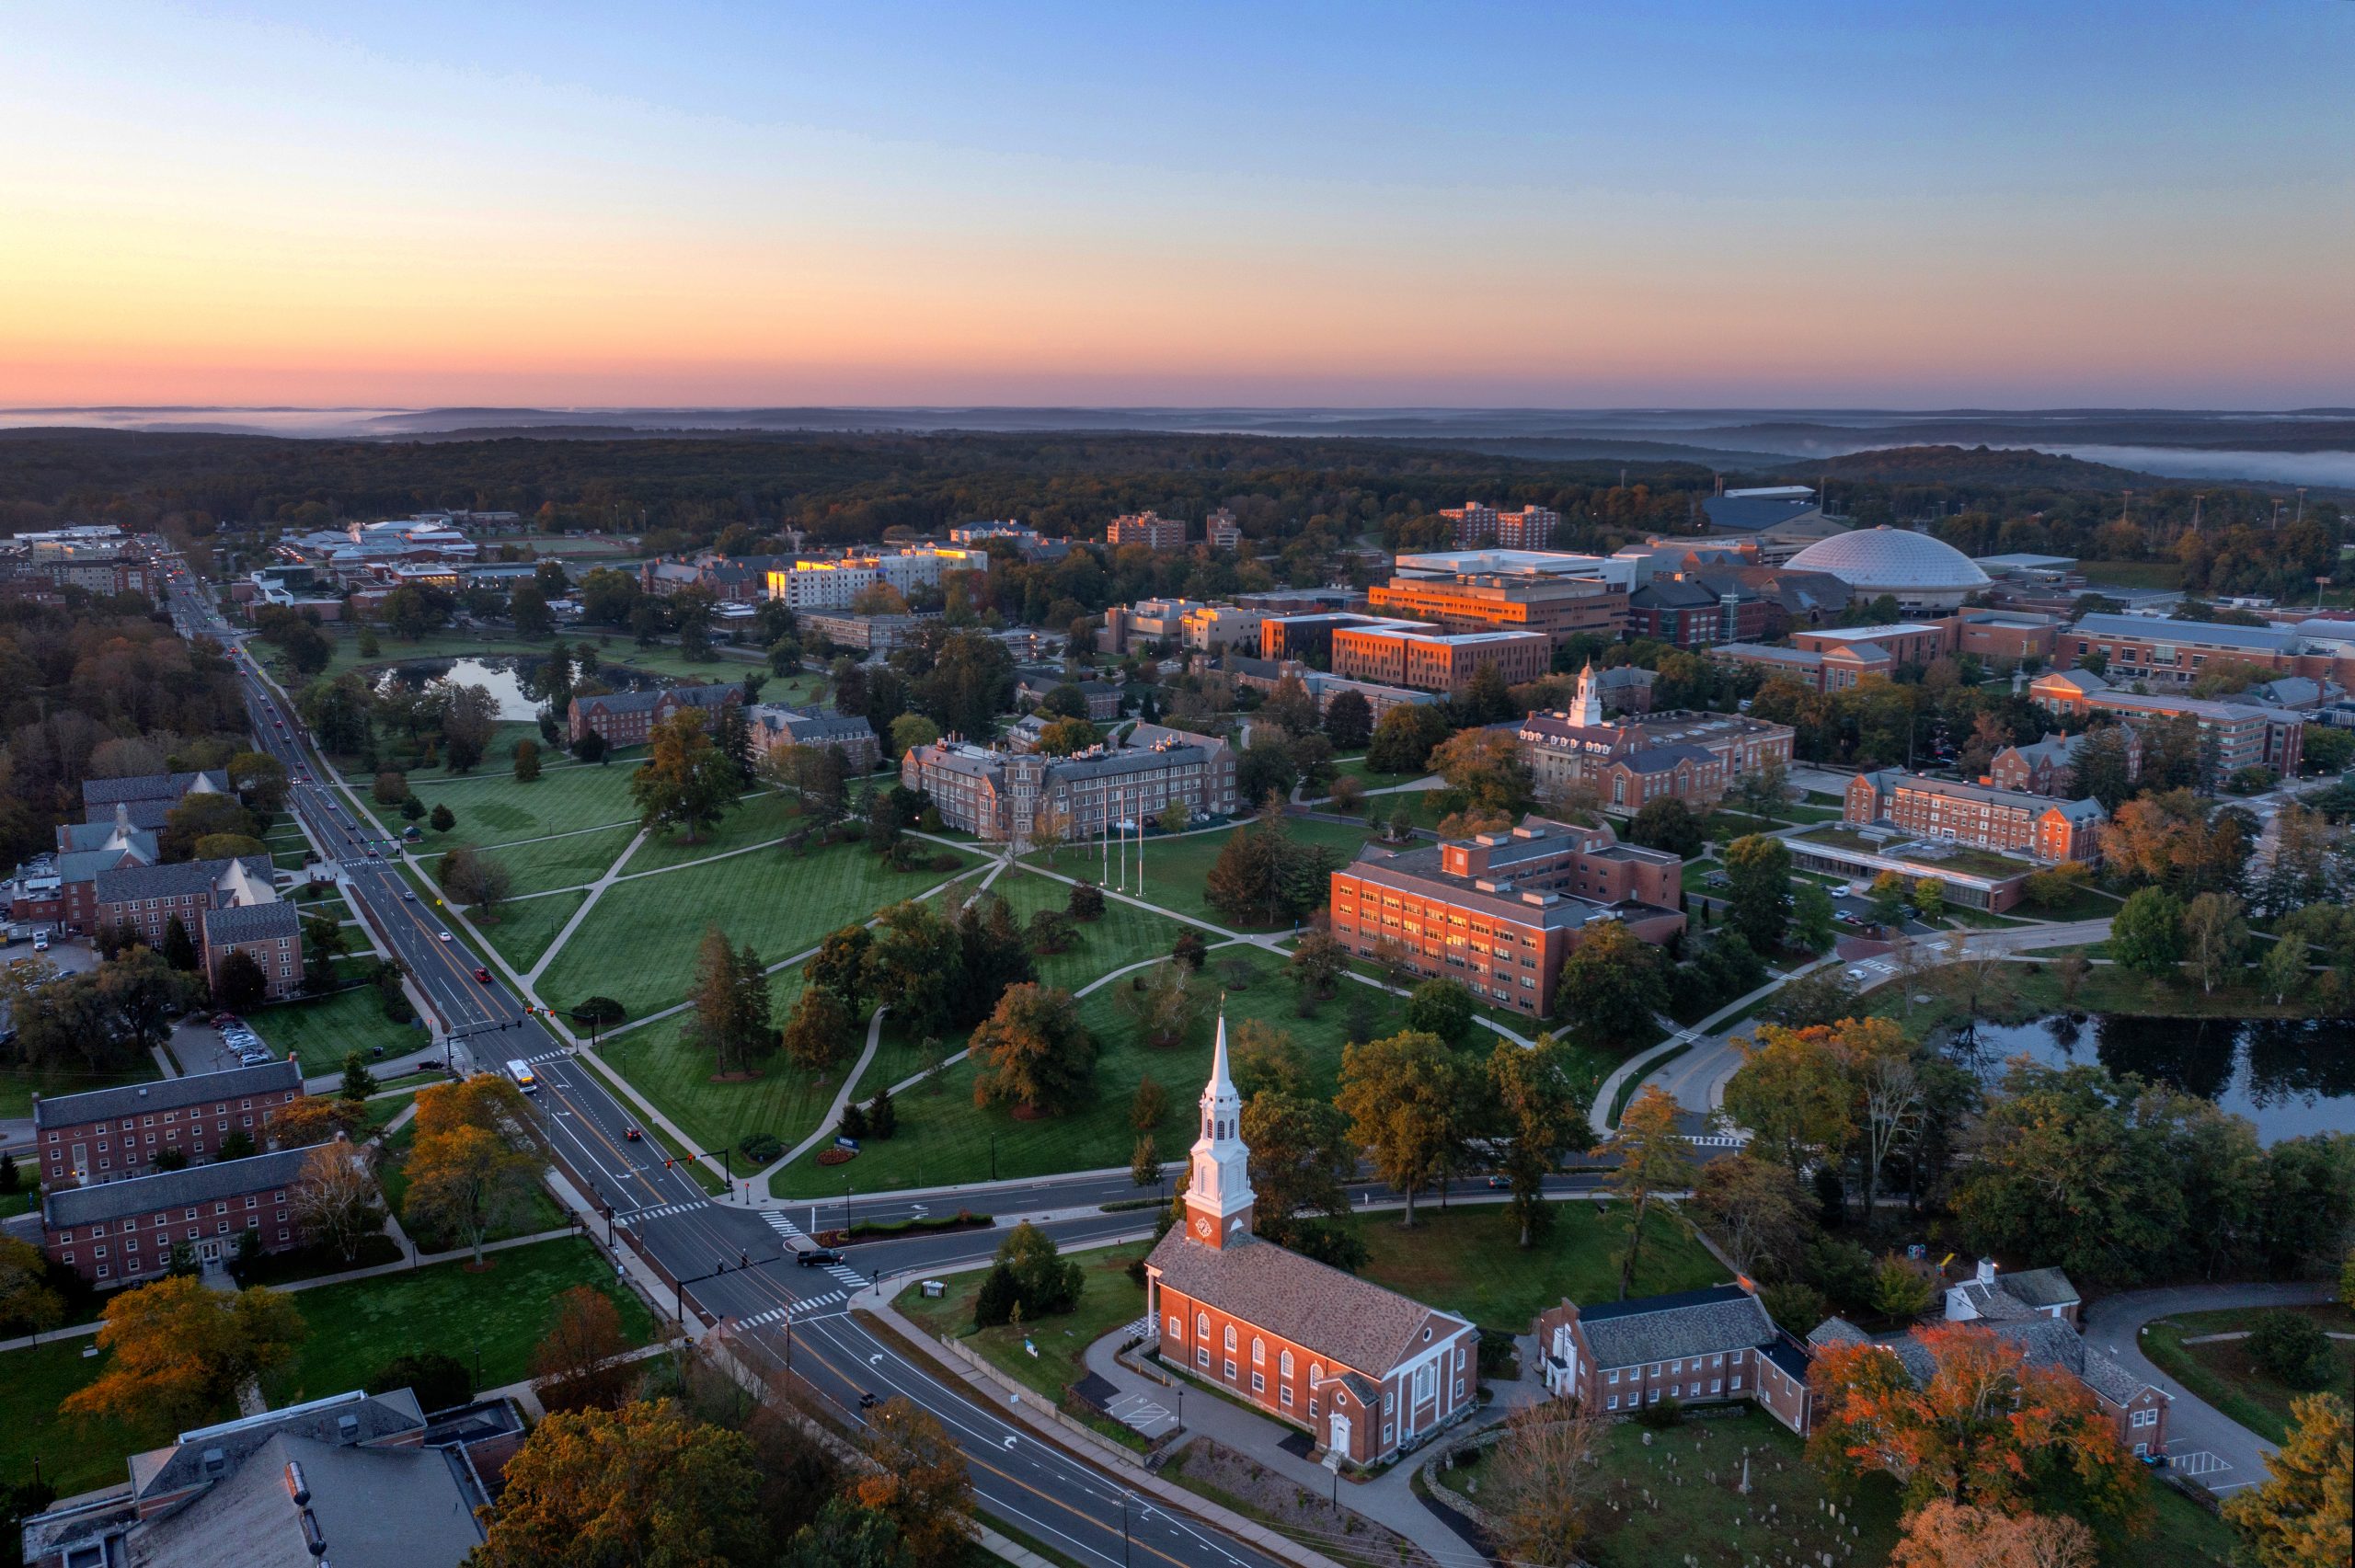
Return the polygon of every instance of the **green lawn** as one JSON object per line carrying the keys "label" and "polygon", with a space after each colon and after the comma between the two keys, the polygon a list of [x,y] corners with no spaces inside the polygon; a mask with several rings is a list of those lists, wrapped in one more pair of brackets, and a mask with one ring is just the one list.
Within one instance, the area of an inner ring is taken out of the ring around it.
{"label": "green lawn", "polygon": [[[2292,1401],[2311,1391],[2293,1390],[2257,1368],[2244,1339],[2185,1345],[2186,1338],[2252,1329],[2273,1313],[2259,1309],[2237,1309],[2172,1316],[2151,1323],[2141,1343],[2152,1361],[2228,1416],[2277,1444],[2286,1441]],[[2355,1314],[2343,1305],[2284,1309],[2310,1318],[2328,1333],[2355,1333]],[[2338,1369],[2332,1387],[2343,1398],[2355,1398],[2355,1342],[2336,1339],[2331,1345]]]}
{"label": "green lawn", "polygon": [[[698,1152],[735,1148],[744,1138],[759,1132],[772,1133],[789,1148],[812,1130],[841,1085],[841,1075],[865,1046],[864,1022],[845,1043],[844,1067],[821,1079],[801,1071],[780,1053],[771,1058],[757,1079],[714,1082],[715,1058],[682,1037],[693,1015],[684,1013],[607,1039],[598,1050],[605,1064],[637,1089],[696,1141]],[[774,1016],[781,1023],[789,1016],[802,989],[802,975],[798,967],[771,977]]]}
{"label": "green lawn", "polygon": [[541,778],[527,784],[515,781],[505,752],[499,752],[495,769],[489,756],[475,773],[453,777],[437,773],[411,777],[412,787],[428,807],[447,805],[458,821],[447,835],[429,831],[428,849],[442,850],[465,845],[486,847],[575,830],[636,821],[638,812],[629,796],[630,765],[574,765],[548,756]]}
{"label": "green lawn", "polygon": [[[1150,903],[1227,930],[1243,929],[1211,907],[1203,896],[1204,883],[1232,830],[1146,840],[1143,898]],[[1360,824],[1291,818],[1286,830],[1299,844],[1323,844],[1333,849],[1339,864],[1346,864],[1373,834]],[[1062,851],[1051,863],[1040,857],[1028,857],[1069,876],[1103,876],[1102,859],[1074,847]],[[1132,848],[1131,876],[1134,877],[1134,852]]]}
{"label": "green lawn", "polygon": [[887,905],[923,893],[952,874],[925,869],[898,874],[858,843],[818,849],[797,860],[781,849],[738,855],[702,866],[619,883],[610,888],[549,967],[539,989],[551,1004],[563,1008],[596,993],[615,997],[636,1016],[684,1000],[691,985],[696,948],[707,925],[717,924],[735,945],[749,944],[770,964],[813,946],[830,931],[869,918]]}
{"label": "green lawn", "polygon": [[2172,562],[2126,562],[2083,560],[2076,563],[2076,569],[2094,589],[2105,586],[2166,590],[2181,588],[2183,569],[2180,564]]}
{"label": "green lawn", "polygon": [[[2301,999],[2281,1006],[2247,985],[2222,985],[2211,994],[2188,979],[2154,978],[2107,963],[2091,967],[2074,999],[2065,1001],[2051,959],[2056,954],[2037,954],[2037,962],[2005,965],[2003,971],[2015,987],[2010,1005],[1991,1011],[1985,1016],[2023,1022],[2070,1008],[2080,1011],[2151,1017],[2310,1017],[2312,1005]],[[1903,988],[1894,983],[1875,986],[1866,996],[1867,1013],[1897,1019],[1916,1038],[1957,1015],[1956,1010],[1940,996],[1937,974],[1933,970],[1918,990],[1940,999],[1912,1008],[1908,1017]]]}
{"label": "green lawn", "polygon": [[602,1290],[614,1298],[632,1343],[643,1343],[653,1334],[653,1317],[635,1295],[619,1286],[591,1242],[566,1237],[491,1254],[489,1269],[477,1275],[457,1261],[300,1292],[294,1300],[310,1328],[280,1402],[320,1398],[360,1387],[374,1369],[405,1352],[440,1351],[473,1366],[479,1352],[480,1388],[499,1387],[527,1378],[532,1350],[556,1319],[557,1297],[577,1285]]}
{"label": "green lawn", "polygon": [[[1189,926],[1115,898],[1107,898],[1103,916],[1095,921],[1075,923],[1077,940],[1068,951],[1055,956],[1033,956],[1041,984],[1076,991],[1088,983],[1139,960],[1166,956]],[[1070,886],[1043,876],[1017,870],[1000,876],[990,890],[1005,898],[1018,921],[1026,923],[1039,910],[1064,910],[1071,892]]]}
{"label": "green lawn", "polygon": [[345,1054],[356,1049],[365,1058],[373,1046],[383,1045],[388,1057],[421,1047],[430,1042],[430,1033],[412,1024],[396,1024],[385,1017],[382,1002],[373,986],[361,986],[321,997],[267,1005],[246,1014],[247,1021],[275,1052],[295,1051],[307,1076],[340,1070]]}
{"label": "green lawn", "polygon": [[692,844],[672,833],[649,837],[626,868],[633,874],[683,864],[777,840],[802,822],[798,804],[778,794],[768,793],[736,801],[719,824],[707,830]]}
{"label": "green lawn", "polygon": [[[0,1117],[29,1118],[33,1095],[48,1097],[78,1093],[125,1083],[152,1081],[160,1075],[152,1057],[144,1053],[120,1072],[44,1070],[14,1065],[0,1072]],[[21,1162],[29,1170],[29,1161]]]}
{"label": "green lawn", "polygon": [[496,922],[477,924],[486,941],[519,972],[526,971],[536,962],[566,923],[588,898],[587,892],[570,891],[553,893],[506,903],[500,909]]}
{"label": "green lawn", "polygon": [[[1127,1114],[1137,1085],[1149,1073],[1167,1093],[1168,1104],[1154,1132],[1163,1162],[1180,1160],[1190,1137],[1193,1099],[1209,1071],[1213,1026],[1207,1015],[1186,1045],[1163,1050],[1145,1047],[1118,1003],[1123,984],[1117,982],[1081,1001],[1081,1016],[1098,1044],[1093,1104],[1060,1116],[1021,1121],[1004,1107],[975,1107],[971,1095],[975,1065],[969,1059],[948,1068],[937,1094],[916,1090],[898,1098],[899,1132],[893,1139],[872,1143],[850,1164],[819,1168],[810,1156],[779,1173],[771,1188],[780,1197],[840,1195],[845,1179],[862,1193],[1001,1178],[1127,1166],[1136,1139]],[[1256,948],[1213,952],[1208,983],[1223,984],[1215,967],[1232,952],[1248,962],[1252,978],[1244,989],[1229,989],[1225,1004],[1230,1031],[1254,1017],[1291,1034],[1308,1064],[1308,1093],[1329,1097],[1338,1073],[1350,1001],[1361,1000],[1373,1009],[1371,1036],[1377,1038],[1400,1027],[1404,1001],[1350,982],[1312,1019],[1296,1016],[1294,990],[1281,979],[1282,958]]]}
{"label": "green lawn", "polygon": [[[1151,1248],[1142,1242],[1071,1254],[1083,1263],[1086,1281],[1081,1299],[1073,1311],[1021,1325],[977,1330],[972,1323],[974,1301],[986,1272],[976,1269],[948,1277],[943,1297],[926,1300],[916,1285],[902,1292],[894,1304],[902,1313],[934,1335],[955,1338],[1052,1404],[1063,1404],[1063,1389],[1085,1379],[1084,1351],[1090,1343],[1140,1318],[1144,1312],[1144,1289],[1129,1279],[1128,1265]],[[1036,1355],[1025,1346],[1026,1332]]]}
{"label": "green lawn", "polygon": [[[602,876],[631,842],[637,830],[626,825],[619,827],[569,831],[543,839],[485,848],[484,856],[505,866],[511,873],[513,893],[520,895],[583,886]],[[418,847],[418,858],[430,875],[437,869],[442,851],[435,847],[434,836],[429,835],[428,842]]]}
{"label": "green lawn", "polygon": [[[66,1396],[96,1379],[108,1363],[104,1356],[83,1356],[95,1341],[86,1335],[0,1354],[0,1474],[18,1482],[30,1481],[33,1459],[39,1457],[42,1477],[62,1497],[126,1481],[129,1454],[171,1442],[175,1431],[168,1422],[127,1423],[64,1417],[57,1410]],[[222,1420],[234,1416],[234,1409],[217,1413]]]}
{"label": "green lawn", "polygon": [[[1485,1328],[1525,1333],[1536,1314],[1567,1296],[1583,1303],[1617,1299],[1623,1211],[1583,1200],[1550,1204],[1551,1224],[1529,1252],[1522,1251],[1509,1209],[1502,1204],[1473,1204],[1442,1209],[1432,1198],[1418,1202],[1415,1226],[1407,1230],[1395,1211],[1355,1216],[1351,1221],[1369,1246],[1370,1258],[1361,1274],[1422,1301],[1468,1317]],[[1647,1222],[1632,1295],[1676,1292],[1727,1282],[1725,1271],[1691,1233],[1681,1215],[1658,1209]]]}

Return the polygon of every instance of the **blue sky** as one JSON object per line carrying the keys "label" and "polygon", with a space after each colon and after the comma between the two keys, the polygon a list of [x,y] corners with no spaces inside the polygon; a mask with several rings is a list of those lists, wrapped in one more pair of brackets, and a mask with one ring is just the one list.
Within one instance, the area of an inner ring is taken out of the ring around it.
{"label": "blue sky", "polygon": [[1799,4],[1521,6],[176,6],[93,5],[14,14],[0,135],[23,156],[0,166],[0,285],[25,308],[0,326],[0,397],[564,401],[2180,402],[2261,405],[2355,401],[2346,347],[2355,340],[2355,6],[2340,0],[2188,6]]}

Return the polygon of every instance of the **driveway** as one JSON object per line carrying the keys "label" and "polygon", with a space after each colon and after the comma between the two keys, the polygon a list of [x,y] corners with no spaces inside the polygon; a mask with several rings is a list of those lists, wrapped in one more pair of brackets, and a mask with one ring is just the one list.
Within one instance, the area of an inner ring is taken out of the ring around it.
{"label": "driveway", "polygon": [[2332,1298],[2329,1287],[2320,1282],[2189,1286],[2124,1293],[2096,1301],[2085,1316],[2085,1338],[2133,1373],[2170,1395],[2167,1451],[2170,1466],[2216,1493],[2228,1493],[2267,1480],[2263,1458],[2276,1446],[2228,1418],[2159,1370],[2140,1351],[2139,1337],[2143,1323],[2173,1314],[2247,1307],[2281,1306],[2325,1301]]}

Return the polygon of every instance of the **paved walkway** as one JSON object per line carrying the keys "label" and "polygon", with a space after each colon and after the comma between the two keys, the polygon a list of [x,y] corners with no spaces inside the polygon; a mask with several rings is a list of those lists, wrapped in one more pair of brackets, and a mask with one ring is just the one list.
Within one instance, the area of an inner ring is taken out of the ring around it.
{"label": "paved walkway", "polygon": [[618,878],[622,868],[646,841],[649,830],[641,829],[626,848],[596,880],[587,886],[587,897],[522,979],[526,985],[534,984],[547,967],[563,949],[600,900],[603,895]]}
{"label": "paved walkway", "polygon": [[2277,1447],[2223,1414],[2164,1373],[2142,1354],[2139,1339],[2145,1324],[2154,1319],[2177,1314],[2246,1307],[2272,1307],[2330,1300],[2332,1290],[2323,1283],[2292,1282],[2189,1286],[2121,1293],[2097,1300],[2085,1314],[2084,1336],[2134,1375],[2158,1387],[2170,1397],[2167,1452],[2170,1467],[2214,1492],[2229,1493],[2267,1480],[2263,1459]]}
{"label": "paved walkway", "polygon": [[764,1203],[768,1202],[768,1180],[780,1170],[832,1136],[832,1129],[838,1126],[863,1073],[878,1051],[882,1023],[887,1007],[879,1003],[871,1014],[863,1052],[846,1072],[840,1090],[812,1132],[775,1161],[757,1172],[749,1178]]}
{"label": "paved walkway", "polygon": [[[1419,1456],[1410,1456],[1371,1482],[1338,1483],[1328,1468],[1282,1446],[1289,1439],[1297,1447],[1304,1434],[1246,1409],[1205,1387],[1189,1387],[1183,1377],[1167,1388],[1120,1363],[1115,1353],[1126,1332],[1097,1338],[1083,1354],[1086,1368],[1119,1391],[1109,1402],[1121,1406],[1123,1420],[1150,1435],[1168,1429],[1182,1411],[1184,1428],[1265,1466],[1317,1499],[1338,1498],[1339,1505],[1407,1539],[1442,1564],[1465,1562],[1471,1556],[1462,1539],[1413,1494],[1409,1482]],[[1452,1432],[1457,1436],[1474,1429],[1499,1408],[1494,1406]]]}

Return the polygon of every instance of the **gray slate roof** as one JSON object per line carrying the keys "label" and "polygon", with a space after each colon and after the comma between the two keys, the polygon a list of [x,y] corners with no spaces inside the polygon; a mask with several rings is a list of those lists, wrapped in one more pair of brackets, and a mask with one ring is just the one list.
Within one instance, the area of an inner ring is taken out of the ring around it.
{"label": "gray slate roof", "polygon": [[[226,859],[163,864],[102,872],[95,878],[95,898],[101,902],[194,896],[209,893],[230,864]],[[273,868],[270,856],[239,856],[241,864],[266,885],[271,879]]]}
{"label": "gray slate roof", "polygon": [[165,774],[86,780],[81,789],[85,807],[111,806],[119,802],[152,800],[177,801],[201,780],[213,791],[225,792],[228,786],[225,776],[217,773],[184,772]]}
{"label": "gray slate roof", "polygon": [[582,713],[632,713],[652,710],[667,695],[683,704],[706,709],[732,699],[741,700],[741,689],[734,684],[693,685],[601,693],[573,699]]}
{"label": "gray slate roof", "polygon": [[210,1203],[232,1196],[289,1186],[299,1174],[310,1149],[296,1148],[126,1180],[63,1189],[43,1199],[44,1224],[52,1229],[104,1222],[178,1206]]}
{"label": "gray slate roof", "polygon": [[2065,1322],[2045,1317],[1993,1323],[1993,1332],[2022,1345],[2028,1365],[2057,1368],[2075,1375],[2097,1393],[2119,1405],[2131,1402],[2149,1385],[2085,1341]]}
{"label": "gray slate roof", "polygon": [[301,921],[298,910],[291,901],[274,901],[270,903],[210,910],[201,916],[207,943],[229,943],[293,938],[300,935]]}
{"label": "gray slate roof", "polygon": [[1775,1340],[1774,1324],[1756,1298],[1734,1284],[1700,1290],[1602,1304],[1580,1310],[1580,1323],[1598,1368],[1607,1368],[1763,1346]]}
{"label": "gray slate roof", "polygon": [[374,1395],[354,1392],[324,1398],[259,1415],[182,1432],[172,1445],[133,1455],[129,1466],[133,1493],[142,1498],[175,1493],[202,1479],[204,1451],[217,1449],[231,1465],[285,1432],[324,1442],[338,1441],[341,1418],[350,1416],[356,1423],[356,1440],[363,1444],[422,1431],[426,1422],[413,1391],[403,1389]]}
{"label": "gray slate roof", "polygon": [[2071,630],[2077,635],[2096,638],[2122,637],[2174,645],[2232,648],[2273,653],[2294,652],[2302,639],[2297,630],[2099,613],[2084,615]]}
{"label": "gray slate roof", "polygon": [[1998,1276],[1998,1285],[2032,1308],[2045,1308],[2078,1303],[2082,1298],[2062,1269],[2049,1266]]}
{"label": "gray slate roof", "polygon": [[1672,772],[1679,763],[1689,762],[1697,767],[1705,767],[1714,761],[1712,754],[1704,749],[1688,746],[1667,746],[1638,751],[1623,759],[1625,765],[1637,773],[1648,774]]}
{"label": "gray slate roof", "polygon": [[1221,1250],[1189,1241],[1181,1227],[1166,1234],[1146,1261],[1169,1287],[1350,1368],[1380,1378],[1421,1346],[1426,1327],[1436,1339],[1469,1325],[1462,1319],[1248,1234]]}
{"label": "gray slate roof", "polygon": [[299,1064],[285,1059],[253,1066],[38,1099],[32,1110],[35,1128],[80,1125],[109,1118],[301,1089],[303,1078]]}
{"label": "gray slate roof", "polygon": [[[483,1539],[455,1453],[440,1448],[349,1447],[283,1432],[272,1437],[208,1492],[176,1512],[152,1521],[128,1537],[130,1568],[309,1568],[316,1562],[333,1562],[337,1568],[456,1568]],[[314,1560],[307,1546],[302,1508],[293,1502],[285,1476],[289,1462],[300,1463],[310,1497],[308,1511],[329,1555]]]}

